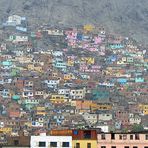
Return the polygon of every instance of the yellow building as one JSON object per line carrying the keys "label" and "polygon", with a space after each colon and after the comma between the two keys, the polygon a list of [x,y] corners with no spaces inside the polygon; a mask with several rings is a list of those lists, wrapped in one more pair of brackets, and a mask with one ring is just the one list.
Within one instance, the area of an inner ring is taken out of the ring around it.
{"label": "yellow building", "polygon": [[81,62],[84,62],[88,64],[94,64],[95,63],[95,59],[91,57],[82,57],[81,60]]}
{"label": "yellow building", "polygon": [[38,67],[34,67],[34,70],[38,72],[41,72],[42,74],[43,71],[41,66],[36,66]]}
{"label": "yellow building", "polygon": [[74,66],[74,60],[70,59],[69,58],[67,62],[68,66]]}
{"label": "yellow building", "polygon": [[52,102],[50,103],[56,104],[60,104],[66,102],[66,98],[65,100],[64,95],[52,95],[50,101]]}
{"label": "yellow building", "polygon": [[81,148],[97,148],[97,140],[72,140],[72,148],[80,147]]}
{"label": "yellow building", "polygon": [[28,64],[28,70],[34,70],[34,65],[32,64]]}
{"label": "yellow building", "polygon": [[91,107],[92,110],[96,110],[94,109],[101,110],[112,110],[112,105],[108,104],[101,104],[93,103]]}
{"label": "yellow building", "polygon": [[90,24],[86,24],[86,26],[85,24],[83,28],[85,32],[91,32],[96,28],[94,26]]}
{"label": "yellow building", "polygon": [[142,112],[144,115],[148,115],[148,104],[140,104],[139,107]]}
{"label": "yellow building", "polygon": [[72,139],[72,147],[75,148],[77,147],[82,148],[97,148],[97,134],[95,130],[73,130]]}
{"label": "yellow building", "polygon": [[12,132],[12,128],[0,128],[0,133],[2,133],[7,134]]}
{"label": "yellow building", "polygon": [[34,66],[34,64],[28,64],[28,70],[33,70],[39,72],[43,72],[42,67],[43,66]]}
{"label": "yellow building", "polygon": [[72,78],[70,74],[64,74],[64,80],[71,80],[71,78]]}
{"label": "yellow building", "polygon": [[31,127],[32,126],[32,122],[30,121],[28,121],[24,124],[28,127]]}
{"label": "yellow building", "polygon": [[73,77],[73,74],[64,74],[64,79],[65,81],[73,79],[74,75]]}
{"label": "yellow building", "polygon": [[45,116],[46,115],[46,111],[45,107],[37,107],[36,110],[37,112],[36,113],[37,115],[41,115]]}

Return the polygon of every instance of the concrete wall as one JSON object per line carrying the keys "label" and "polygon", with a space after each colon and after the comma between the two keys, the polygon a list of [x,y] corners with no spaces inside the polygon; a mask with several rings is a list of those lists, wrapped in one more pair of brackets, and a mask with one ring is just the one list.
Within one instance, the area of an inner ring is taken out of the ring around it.
{"label": "concrete wall", "polygon": [[46,142],[46,147],[45,148],[51,147],[50,146],[50,142],[57,142],[57,147],[59,147],[57,148],[62,147],[62,142],[69,142],[69,147],[66,148],[72,148],[72,137],[70,136],[48,136],[44,135],[42,136],[31,136],[31,141],[30,142],[31,148],[39,148],[39,142]]}

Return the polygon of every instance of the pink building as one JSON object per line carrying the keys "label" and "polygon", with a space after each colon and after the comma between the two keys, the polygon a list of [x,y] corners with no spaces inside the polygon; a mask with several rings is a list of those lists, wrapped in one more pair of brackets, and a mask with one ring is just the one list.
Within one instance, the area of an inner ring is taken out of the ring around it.
{"label": "pink building", "polygon": [[121,133],[116,134],[114,133],[102,133],[101,135],[101,133],[97,135],[98,139],[98,148],[148,148],[148,132],[146,133],[127,133],[129,134]]}
{"label": "pink building", "polygon": [[115,116],[117,120],[121,121],[122,125],[122,126],[127,127],[125,126],[129,126],[130,122],[129,124],[129,115],[128,111],[122,110],[118,110],[117,112],[116,110]]}

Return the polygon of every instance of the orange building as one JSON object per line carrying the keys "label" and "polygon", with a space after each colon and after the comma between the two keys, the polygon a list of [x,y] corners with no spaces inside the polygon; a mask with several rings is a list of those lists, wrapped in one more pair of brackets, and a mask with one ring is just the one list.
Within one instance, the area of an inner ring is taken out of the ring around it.
{"label": "orange building", "polygon": [[9,117],[13,118],[17,118],[20,117],[20,111],[9,111]]}
{"label": "orange building", "polygon": [[92,101],[88,100],[82,101],[84,100],[76,100],[76,109],[90,109],[91,105],[92,105]]}
{"label": "orange building", "polygon": [[98,104],[90,100],[74,100],[70,103],[72,103],[72,106],[76,106],[76,109],[83,110],[90,110],[88,109],[92,110],[96,110],[94,109],[101,110],[111,110],[112,109],[112,105],[110,104]]}

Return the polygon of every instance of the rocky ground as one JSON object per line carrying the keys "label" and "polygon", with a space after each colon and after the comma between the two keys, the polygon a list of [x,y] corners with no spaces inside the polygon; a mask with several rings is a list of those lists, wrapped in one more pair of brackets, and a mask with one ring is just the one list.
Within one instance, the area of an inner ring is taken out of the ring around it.
{"label": "rocky ground", "polygon": [[112,32],[117,32],[122,34],[126,36],[130,36],[143,43],[143,44],[147,44],[148,40],[148,0],[6,0],[0,0],[0,24],[10,15],[15,14],[28,17],[29,25],[35,26],[33,25],[39,25],[43,23],[45,24],[49,24],[52,26],[60,26],[58,25],[71,26],[80,25],[90,23],[96,25],[100,24],[105,26],[107,28]]}

